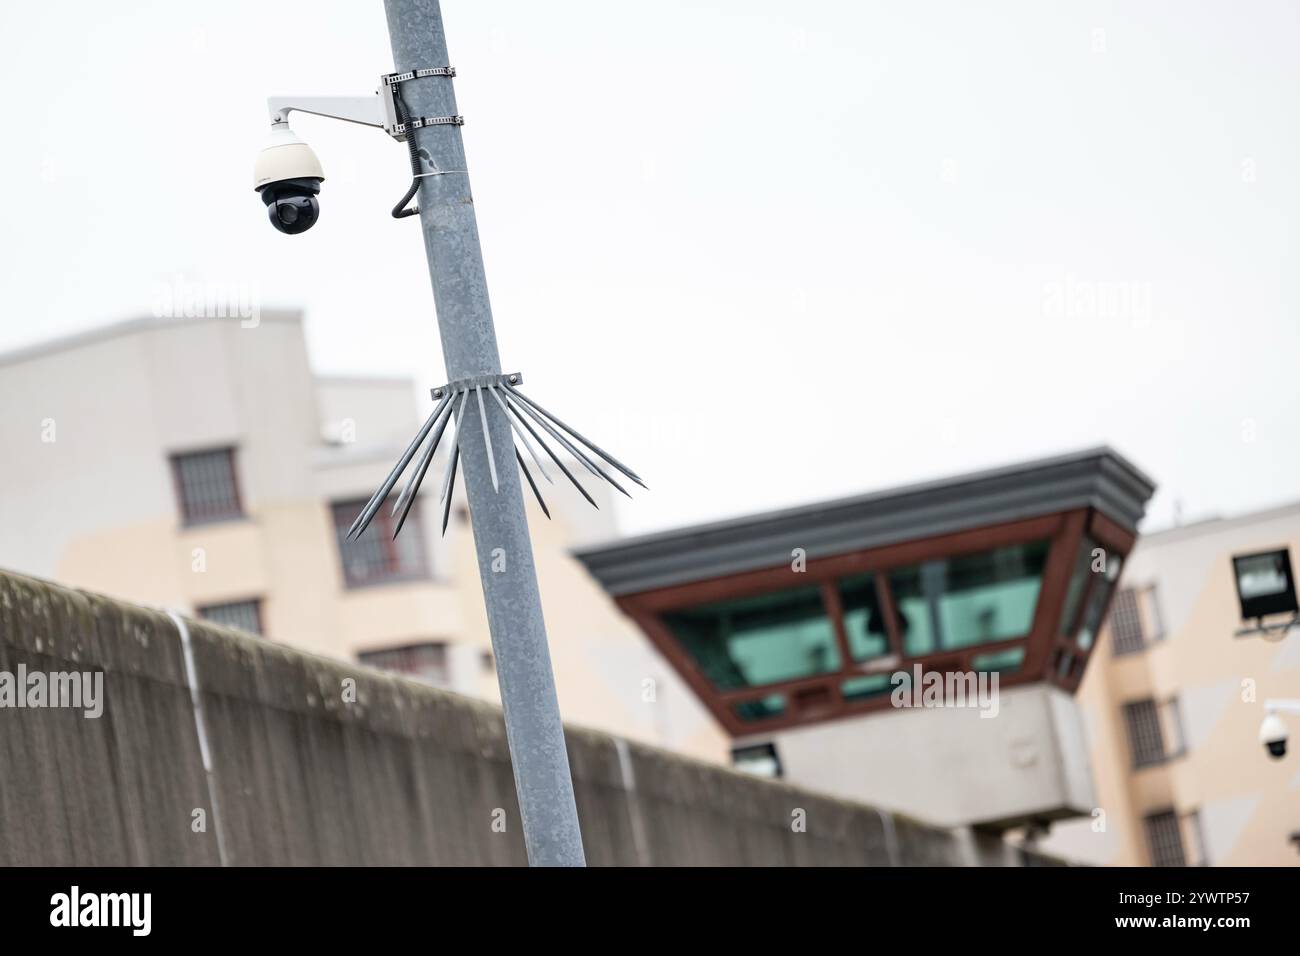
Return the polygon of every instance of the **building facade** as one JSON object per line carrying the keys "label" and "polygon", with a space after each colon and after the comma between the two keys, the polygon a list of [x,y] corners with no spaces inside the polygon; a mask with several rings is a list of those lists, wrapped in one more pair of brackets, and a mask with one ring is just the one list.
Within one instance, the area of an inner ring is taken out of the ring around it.
{"label": "building facade", "polygon": [[1300,865],[1300,760],[1293,746],[1283,759],[1270,759],[1258,738],[1266,698],[1300,698],[1300,632],[1235,637],[1242,627],[1233,571],[1233,556],[1285,548],[1300,555],[1300,503],[1232,518],[1210,520],[1144,535],[1131,555],[1098,651],[1079,692],[1098,799],[1090,819],[1057,824],[1041,846],[1075,859],[1114,865]]}
{"label": "building facade", "polygon": [[[1265,698],[1300,697],[1300,638],[1241,637],[1231,558],[1241,554],[1300,545],[1300,505],[1136,536],[1151,482],[1113,451],[1097,451],[635,539],[617,539],[607,485],[587,483],[599,511],[574,494],[550,496],[551,521],[527,503],[562,712],[565,720],[883,806],[937,824],[1019,834],[1056,856],[1104,864],[1296,864],[1300,756],[1270,761],[1256,739]],[[0,441],[8,456],[0,483],[0,567],[203,617],[334,658],[390,669],[476,698],[499,698],[465,502],[457,490],[444,537],[435,488],[425,488],[398,538],[386,510],[360,542],[347,542],[345,530],[405,446],[429,400],[407,379],[316,376],[309,366],[301,315],[283,311],[247,326],[234,319],[137,320],[0,356]],[[997,711],[894,706],[894,673],[998,675]]]}
{"label": "building facade", "polygon": [[[416,384],[406,379],[320,377],[309,367],[301,314],[264,312],[257,324],[217,318],[136,320],[0,356],[0,441],[8,456],[0,485],[0,567],[150,605],[178,609],[324,655],[382,666],[473,697],[499,699],[465,498],[457,489],[444,537],[436,487],[424,486],[405,528],[396,540],[387,507],[359,542],[346,541],[346,530],[419,426]],[[529,517],[564,719],[716,761],[726,758],[725,737],[656,652],[647,647],[567,554],[567,548],[614,535],[609,495],[602,483],[587,488],[601,507],[594,510],[577,495],[553,495],[550,521],[529,501]]]}

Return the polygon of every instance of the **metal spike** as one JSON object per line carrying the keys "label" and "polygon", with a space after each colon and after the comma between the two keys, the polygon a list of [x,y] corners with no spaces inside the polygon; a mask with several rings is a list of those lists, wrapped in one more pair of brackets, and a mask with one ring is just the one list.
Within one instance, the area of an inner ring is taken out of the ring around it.
{"label": "metal spike", "polygon": [[638,475],[611,455],[589,440],[566,423],[515,388],[507,384],[505,387],[518,397],[566,431],[596,454],[642,487],[647,487]]}
{"label": "metal spike", "polygon": [[517,461],[542,510],[548,519],[552,519],[549,510],[521,454],[516,447],[515,452]]}
{"label": "metal spike", "polygon": [[367,501],[354,520],[347,533],[347,538],[359,537],[364,531],[409,461],[409,456],[414,454],[445,407],[445,402],[440,402],[409,445],[404,453],[380,486]]}
{"label": "metal spike", "polygon": [[506,419],[514,433],[518,436],[543,476],[551,484],[555,484],[553,480],[535,451],[527,435],[519,426],[510,414],[505,403],[497,392],[497,386],[489,386],[489,393],[502,409]]}
{"label": "metal spike", "polygon": [[538,443],[541,448],[545,450],[562,472],[571,482],[591,505],[599,510],[599,507],[591,496],[572,474],[556,454],[535,431],[529,422],[518,409],[508,391],[503,394],[510,410]]}
{"label": "metal spike", "polygon": [[607,481],[626,496],[631,498],[630,494],[615,480],[579,449],[570,442],[542,416],[525,404],[523,411],[528,414],[594,475]]}
{"label": "metal spike", "polygon": [[347,538],[359,537],[365,530],[399,478],[447,405],[450,398],[445,396],[424,424],[380,487],[375,493],[349,529]]}
{"label": "metal spike", "polygon": [[[393,534],[393,540],[395,540],[402,529],[415,500],[415,495],[413,494],[408,500],[396,524]],[[423,479],[424,474],[422,470],[417,481],[417,491],[419,482]]]}
{"label": "metal spike", "polygon": [[393,534],[394,540],[400,531],[415,500],[415,494],[423,480],[433,456],[435,445],[431,444],[419,461],[416,468],[403,491],[395,503],[390,515],[396,514],[400,507],[402,513],[396,524]]}
{"label": "metal spike", "polygon": [[448,400],[444,397],[438,404],[384,481],[367,502],[349,530],[348,537],[359,536],[370,522],[424,440],[448,407]]}
{"label": "metal spike", "polygon": [[423,477],[429,466],[447,426],[451,419],[451,415],[445,415],[434,431],[431,441],[422,454],[418,462],[416,471],[408,481],[391,510],[389,515],[395,515],[416,492]]}
{"label": "metal spike", "polygon": [[[459,460],[459,445],[461,434],[461,416],[464,410],[465,399],[461,397],[464,393],[457,392],[457,396],[460,400],[459,405],[453,405],[452,411],[455,427],[453,442],[453,463]],[[439,499],[440,503],[448,498],[454,467],[449,467],[449,471],[445,477]]]}
{"label": "metal spike", "polygon": [[594,476],[599,477],[601,476],[592,460],[578,449],[543,417],[526,404],[521,403],[517,406],[524,414],[528,416],[554,439]]}
{"label": "metal spike", "polygon": [[485,446],[494,491],[499,492],[499,485],[485,407],[482,395],[482,386],[476,386],[475,390]]}
{"label": "metal spike", "polygon": [[394,515],[401,506],[401,513],[393,533],[394,540],[403,527],[422,482],[431,463],[447,425],[451,418],[450,414],[443,418],[435,431],[412,476],[393,508]]}
{"label": "metal spike", "polygon": [[449,482],[446,490],[441,531],[444,536],[448,523],[450,510],[454,491],[455,475],[460,455],[460,450],[458,442],[454,448],[448,474]]}

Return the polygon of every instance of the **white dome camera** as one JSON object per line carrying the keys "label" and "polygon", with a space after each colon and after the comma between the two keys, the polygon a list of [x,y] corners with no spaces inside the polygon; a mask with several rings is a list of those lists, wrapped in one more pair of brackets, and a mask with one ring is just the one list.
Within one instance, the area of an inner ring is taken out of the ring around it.
{"label": "white dome camera", "polygon": [[325,175],[315,154],[289,127],[288,114],[295,111],[381,129],[396,140],[407,142],[412,170],[412,185],[393,211],[394,218],[406,218],[419,210],[409,205],[425,174],[412,132],[430,126],[460,126],[464,119],[458,115],[425,117],[410,115],[398,90],[401,82],[433,76],[453,77],[456,71],[451,67],[433,67],[404,73],[382,75],[378,92],[365,96],[280,96],[268,98],[267,109],[271,124],[271,140],[259,155],[254,168],[254,187],[265,203],[272,226],[284,234],[299,234],[313,227],[319,216],[318,194]]}
{"label": "white dome camera", "polygon": [[1281,759],[1285,756],[1287,751],[1288,731],[1285,723],[1279,715],[1270,711],[1266,715],[1260,727],[1259,738],[1269,755],[1274,759]]}
{"label": "white dome camera", "polygon": [[272,123],[271,140],[258,156],[254,171],[254,190],[259,192],[267,208],[270,221],[279,232],[293,235],[304,232],[315,224],[319,215],[318,196],[324,176],[320,163],[312,149],[294,134],[287,122]]}

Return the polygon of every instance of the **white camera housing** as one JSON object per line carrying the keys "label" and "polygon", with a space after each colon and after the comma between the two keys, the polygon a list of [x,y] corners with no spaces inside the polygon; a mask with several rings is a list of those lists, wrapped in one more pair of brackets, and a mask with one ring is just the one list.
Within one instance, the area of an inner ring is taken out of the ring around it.
{"label": "white camera housing", "polygon": [[295,134],[286,122],[272,124],[270,141],[257,156],[254,172],[254,190],[259,191],[271,183],[294,179],[315,179],[323,181],[324,177],[321,165],[313,150]]}
{"label": "white camera housing", "polygon": [[254,187],[266,205],[271,223],[281,233],[296,235],[310,229],[319,218],[319,202],[317,198],[324,176],[320,163],[312,149],[295,135],[283,119],[272,124],[271,141],[259,154],[254,167]]}
{"label": "white camera housing", "polygon": [[1270,711],[1266,715],[1260,726],[1259,735],[1260,742],[1265,748],[1269,755],[1275,759],[1281,759],[1286,755],[1288,736],[1288,730],[1286,724],[1278,714]]}

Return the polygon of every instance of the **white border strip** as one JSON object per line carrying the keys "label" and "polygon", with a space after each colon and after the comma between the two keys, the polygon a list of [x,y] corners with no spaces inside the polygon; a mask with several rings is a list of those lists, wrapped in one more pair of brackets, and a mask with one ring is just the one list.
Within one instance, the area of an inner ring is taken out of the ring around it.
{"label": "white border strip", "polygon": [[619,763],[622,784],[627,796],[627,802],[636,856],[639,866],[650,866],[651,862],[644,820],[642,816],[636,789],[635,777],[627,741],[620,737],[613,737]]}
{"label": "white border strip", "polygon": [[190,633],[184,618],[171,609],[166,609],[166,613],[174,624],[180,637],[184,657],[186,676],[191,698],[197,736],[205,775],[220,863],[222,867],[229,866],[220,814],[215,779],[212,764]]}

